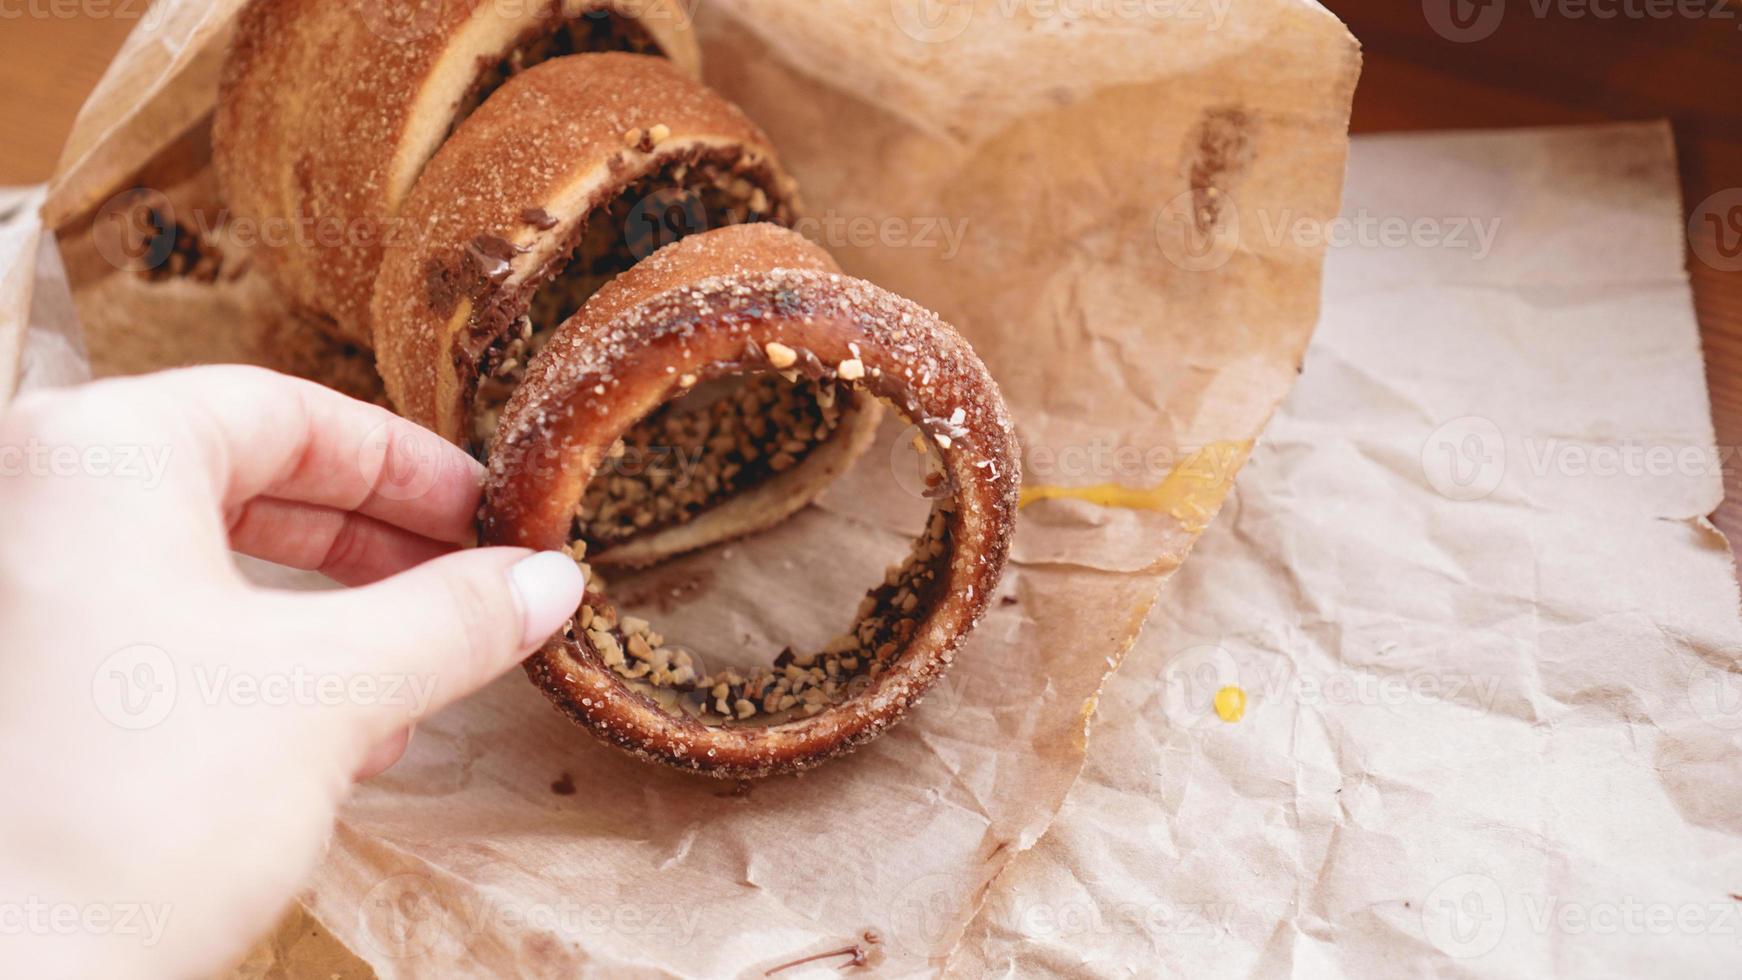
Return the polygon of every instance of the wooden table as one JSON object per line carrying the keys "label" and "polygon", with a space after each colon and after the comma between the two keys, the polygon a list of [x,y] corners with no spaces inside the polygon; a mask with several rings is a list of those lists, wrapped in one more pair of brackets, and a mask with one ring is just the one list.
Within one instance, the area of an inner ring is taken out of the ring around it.
{"label": "wooden table", "polygon": [[[1686,202],[1690,210],[1717,192],[1742,188],[1742,6],[1720,0],[1686,0],[1709,15],[1599,19],[1588,11],[1660,10],[1641,0],[1495,0],[1502,16],[1492,28],[1480,19],[1463,35],[1446,14],[1454,0],[1326,0],[1365,44],[1366,67],[1355,105],[1353,127],[1357,132],[1549,125],[1668,117],[1674,123]],[[41,181],[50,173],[73,114],[137,16],[100,18],[13,18],[0,25],[0,122],[0,184]],[[1722,271],[1698,257],[1719,244],[1717,226],[1704,223],[1689,257],[1719,446],[1742,447],[1742,272]],[[1742,543],[1742,469],[1731,463],[1723,473],[1728,496],[1713,519],[1736,546]],[[1724,211],[1738,227],[1722,244],[1734,247],[1742,229],[1742,211]]]}

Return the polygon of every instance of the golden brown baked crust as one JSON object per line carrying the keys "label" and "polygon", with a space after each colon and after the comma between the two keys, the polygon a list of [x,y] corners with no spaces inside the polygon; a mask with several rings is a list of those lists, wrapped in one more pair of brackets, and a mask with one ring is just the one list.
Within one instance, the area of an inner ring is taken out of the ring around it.
{"label": "golden brown baked crust", "polygon": [[700,156],[718,156],[763,190],[776,210],[789,211],[796,190],[761,131],[736,108],[661,59],[619,53],[558,58],[517,75],[481,107],[429,163],[400,216],[417,234],[387,253],[376,283],[373,314],[378,361],[390,396],[403,414],[456,442],[467,438],[471,403],[486,353],[528,307],[534,293],[563,267],[593,212],[611,202],[636,181]]}
{"label": "golden brown baked crust", "polygon": [[214,162],[231,216],[256,224],[266,268],[295,309],[350,341],[369,346],[368,301],[384,243],[403,229],[394,219],[420,172],[447,135],[487,69],[570,20],[602,36],[595,42],[655,48],[692,76],[699,73],[699,51],[681,0],[450,0],[401,3],[378,0],[255,0],[243,12],[224,68],[213,133]]}
{"label": "golden brown baked crust", "polygon": [[[928,310],[808,259],[792,233],[758,224],[693,236],[664,249],[602,290],[538,357],[526,380],[510,399],[490,455],[481,537],[486,543],[556,550],[569,542],[577,502],[619,435],[685,389],[684,376],[721,377],[773,370],[788,362],[804,375],[853,385],[892,404],[920,428],[943,463],[940,508],[947,533],[934,567],[939,574],[907,608],[914,621],[903,641],[851,695],[810,715],[761,726],[708,725],[663,709],[605,664],[600,639],[583,627],[560,634],[526,662],[530,676],[562,710],[603,739],[646,758],[719,777],[750,778],[806,768],[863,743],[903,716],[943,671],[994,595],[1010,546],[1020,481],[1012,426],[995,383],[965,340]],[[616,617],[603,594],[590,590],[582,613]]]}

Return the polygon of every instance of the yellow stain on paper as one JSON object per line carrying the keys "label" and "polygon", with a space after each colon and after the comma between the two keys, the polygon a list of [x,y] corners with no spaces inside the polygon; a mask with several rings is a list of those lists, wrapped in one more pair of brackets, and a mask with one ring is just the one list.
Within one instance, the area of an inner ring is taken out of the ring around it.
{"label": "yellow stain on paper", "polygon": [[1087,741],[1094,716],[1098,707],[1098,695],[1089,697],[1083,704],[1080,711],[1080,725],[1075,734],[1075,746],[1080,750],[1087,750]]}
{"label": "yellow stain on paper", "polygon": [[1252,441],[1224,441],[1210,444],[1194,452],[1172,470],[1160,484],[1151,488],[1134,488],[1114,483],[1077,487],[1026,484],[1020,491],[1019,510],[1039,501],[1058,499],[1080,500],[1104,507],[1162,512],[1172,516],[1193,533],[1202,531],[1226,495],[1235,474],[1251,449]]}
{"label": "yellow stain on paper", "polygon": [[1237,686],[1226,686],[1219,690],[1214,697],[1213,704],[1217,716],[1226,723],[1237,723],[1243,718],[1247,705],[1247,696],[1245,691]]}

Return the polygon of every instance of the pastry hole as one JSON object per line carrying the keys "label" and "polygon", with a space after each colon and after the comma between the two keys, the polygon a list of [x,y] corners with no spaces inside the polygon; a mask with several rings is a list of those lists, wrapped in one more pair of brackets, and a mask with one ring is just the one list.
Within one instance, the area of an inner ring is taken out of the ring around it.
{"label": "pastry hole", "polygon": [[637,21],[608,10],[592,10],[573,18],[545,24],[521,40],[505,55],[493,63],[485,60],[467,93],[460,102],[452,126],[456,128],[513,76],[543,62],[573,54],[615,52],[662,56],[666,54],[648,31]]}
{"label": "pastry hole", "polygon": [[[597,573],[582,609],[565,631],[577,656],[589,656],[616,675],[629,690],[648,699],[669,715],[711,727],[765,727],[807,720],[868,691],[899,659],[938,600],[947,577],[953,503],[933,449],[935,498],[916,517],[923,530],[871,589],[863,592],[849,627],[810,646],[793,643],[770,656],[743,648],[749,629],[708,625],[717,614],[718,596],[710,596],[707,610],[675,615],[676,625],[669,636],[660,627],[661,614],[673,615],[665,593],[682,596],[682,583],[700,573],[681,567],[605,583]],[[688,563],[716,578],[730,574],[735,560],[764,561],[782,549],[780,540],[758,540],[728,547],[758,550],[753,556],[716,556]],[[626,597],[622,612],[607,592]],[[610,478],[603,467],[593,482]],[[572,550],[584,556],[585,548],[577,541]],[[771,573],[758,567],[760,581]],[[767,631],[778,636],[782,625]]]}

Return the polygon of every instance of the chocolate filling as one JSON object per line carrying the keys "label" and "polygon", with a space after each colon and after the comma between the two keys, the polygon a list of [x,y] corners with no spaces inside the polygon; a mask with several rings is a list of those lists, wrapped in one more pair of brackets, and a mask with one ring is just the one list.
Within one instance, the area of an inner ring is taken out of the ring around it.
{"label": "chocolate filling", "polygon": [[661,56],[665,54],[652,36],[638,21],[605,9],[590,11],[572,19],[555,19],[528,33],[504,56],[497,60],[481,59],[473,85],[458,107],[453,125],[457,127],[511,77],[544,61],[578,53],[622,52]]}
{"label": "chocolate filling", "polygon": [[[793,218],[789,205],[771,197],[765,187],[773,178],[745,164],[734,152],[722,151],[674,161],[632,183],[590,214],[564,267],[531,295],[526,310],[484,351],[472,407],[474,448],[487,447],[511,392],[522,382],[527,365],[561,324],[580,309],[605,283],[663,246],[695,233],[728,225],[767,220],[790,226]],[[512,246],[497,239],[471,245],[472,272],[485,283],[505,277]]]}

